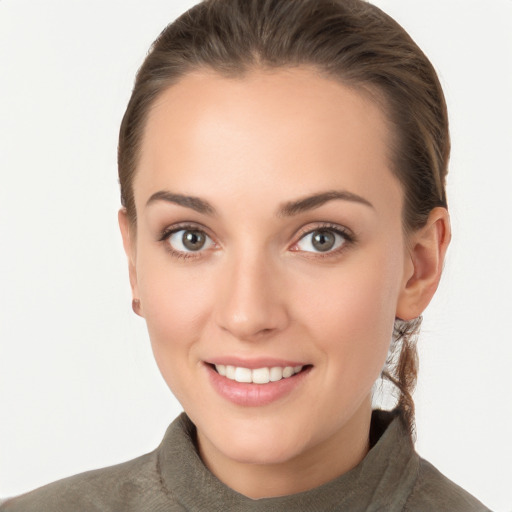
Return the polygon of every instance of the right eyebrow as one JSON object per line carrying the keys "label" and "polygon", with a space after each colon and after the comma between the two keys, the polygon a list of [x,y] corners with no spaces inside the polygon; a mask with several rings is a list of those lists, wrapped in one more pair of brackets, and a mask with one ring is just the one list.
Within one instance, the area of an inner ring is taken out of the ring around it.
{"label": "right eyebrow", "polygon": [[146,207],[158,201],[165,201],[195,210],[199,213],[213,216],[217,214],[216,210],[210,203],[203,199],[197,197],[174,193],[163,190],[152,194],[146,203]]}

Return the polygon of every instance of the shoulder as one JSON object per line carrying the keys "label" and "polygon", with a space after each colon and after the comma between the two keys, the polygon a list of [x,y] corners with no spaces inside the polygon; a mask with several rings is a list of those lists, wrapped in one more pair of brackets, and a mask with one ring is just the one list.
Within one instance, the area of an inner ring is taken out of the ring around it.
{"label": "shoulder", "polygon": [[0,506],[0,512],[97,512],[155,510],[181,510],[181,508],[169,508],[172,500],[161,482],[158,465],[158,450],[132,460],[113,466],[83,473],[60,480],[44,486],[28,493],[8,500]]}
{"label": "shoulder", "polygon": [[489,512],[488,508],[467,492],[444,475],[430,463],[419,456],[414,447],[414,443],[403,419],[402,411],[398,408],[393,411],[374,411],[372,418],[372,429],[369,437],[374,440],[375,446],[369,453],[373,465],[383,465],[383,471],[377,479],[379,486],[383,480],[389,483],[388,502],[394,505],[388,510],[401,510],[405,512],[420,512],[425,511],[448,512]]}
{"label": "shoulder", "polygon": [[415,483],[407,500],[406,505],[404,510],[409,511],[432,511],[431,510],[451,512],[491,512],[483,504],[459,486],[445,476],[431,464],[425,460],[419,457],[418,473]]}

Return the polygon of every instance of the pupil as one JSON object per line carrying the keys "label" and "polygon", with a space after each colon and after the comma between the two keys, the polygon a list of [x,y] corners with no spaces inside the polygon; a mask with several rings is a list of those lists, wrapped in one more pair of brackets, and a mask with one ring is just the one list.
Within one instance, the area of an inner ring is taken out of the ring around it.
{"label": "pupil", "polygon": [[202,248],[205,242],[205,238],[204,234],[198,231],[185,231],[182,240],[183,244],[187,249],[192,250],[198,250]]}
{"label": "pupil", "polygon": [[330,250],[334,245],[335,241],[335,237],[332,233],[325,231],[316,231],[313,235],[313,246],[318,250],[324,252]]}

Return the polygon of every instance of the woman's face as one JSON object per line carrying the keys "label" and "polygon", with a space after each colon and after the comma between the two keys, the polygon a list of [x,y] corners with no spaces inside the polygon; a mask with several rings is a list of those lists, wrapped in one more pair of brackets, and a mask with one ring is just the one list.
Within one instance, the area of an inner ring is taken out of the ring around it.
{"label": "woman's face", "polygon": [[355,436],[367,436],[371,389],[385,362],[397,308],[411,268],[402,229],[402,188],[390,170],[388,130],[383,112],[363,94],[305,68],[270,72],[254,71],[243,78],[229,79],[207,71],[190,74],[162,94],[148,116],[134,188],[137,214],[136,234],[131,237],[132,284],[148,327],[154,354],[162,375],[198,429],[200,449],[206,462],[229,461],[271,464],[297,461],[314,453],[330,452],[349,447]]}

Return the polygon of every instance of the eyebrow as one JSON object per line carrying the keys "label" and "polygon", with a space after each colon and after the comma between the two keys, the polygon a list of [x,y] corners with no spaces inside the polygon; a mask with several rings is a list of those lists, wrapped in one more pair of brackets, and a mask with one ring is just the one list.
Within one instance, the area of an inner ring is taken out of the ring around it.
{"label": "eyebrow", "polygon": [[[320,192],[300,199],[283,203],[279,208],[277,212],[277,217],[287,217],[292,216],[317,208],[330,201],[335,200],[343,200],[362,204],[371,208],[374,208],[372,204],[364,198],[356,194],[346,191],[331,190],[331,191]],[[199,213],[212,216],[216,216],[217,212],[213,206],[207,201],[197,197],[174,193],[167,191],[160,191],[153,194],[146,203],[146,207],[155,202],[160,201],[165,201],[195,210]]]}
{"label": "eyebrow", "polygon": [[306,211],[317,208],[330,201],[335,200],[341,200],[359,203],[374,209],[374,207],[368,200],[356,194],[346,191],[331,190],[329,191],[317,193],[297,200],[284,203],[277,212],[277,215],[281,217],[293,216]]}
{"label": "eyebrow", "polygon": [[212,216],[216,215],[216,209],[207,201],[197,197],[180,194],[172,193],[168,191],[160,191],[153,194],[148,200],[146,204],[146,207],[155,202],[160,201],[164,201],[172,203],[195,210],[199,213]]}

